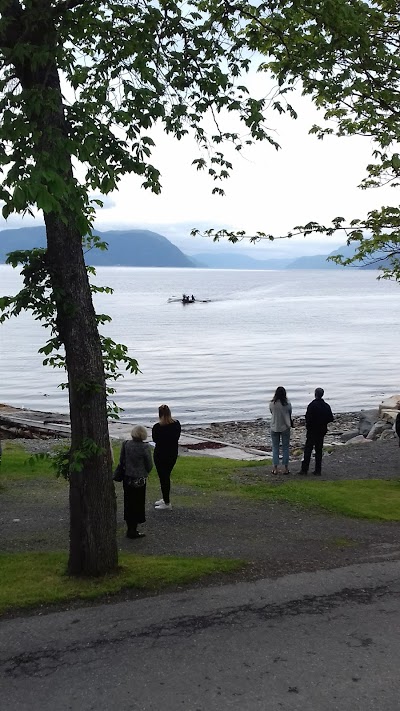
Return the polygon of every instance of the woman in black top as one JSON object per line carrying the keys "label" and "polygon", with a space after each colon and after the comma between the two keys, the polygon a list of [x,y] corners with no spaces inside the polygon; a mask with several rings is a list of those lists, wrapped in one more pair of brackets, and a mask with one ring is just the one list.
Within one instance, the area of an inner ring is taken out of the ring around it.
{"label": "woman in black top", "polygon": [[152,439],[155,444],[154,457],[154,462],[159,477],[161,488],[163,498],[155,503],[155,509],[171,509],[170,496],[170,476],[177,459],[178,453],[178,442],[181,432],[181,426],[178,420],[172,419],[170,408],[166,405],[159,406],[159,422],[154,425],[152,429]]}

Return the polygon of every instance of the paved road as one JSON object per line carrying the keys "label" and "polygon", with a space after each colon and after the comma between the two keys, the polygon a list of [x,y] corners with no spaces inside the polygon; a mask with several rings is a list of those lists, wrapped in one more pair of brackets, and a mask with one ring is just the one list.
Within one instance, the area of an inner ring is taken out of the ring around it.
{"label": "paved road", "polygon": [[227,711],[233,709],[244,711],[400,711],[399,661],[400,657],[400,564],[394,560],[313,573],[302,573],[281,578],[214,588],[192,590],[117,604],[5,621],[0,626],[0,711],[108,711],[115,709],[119,711]]}

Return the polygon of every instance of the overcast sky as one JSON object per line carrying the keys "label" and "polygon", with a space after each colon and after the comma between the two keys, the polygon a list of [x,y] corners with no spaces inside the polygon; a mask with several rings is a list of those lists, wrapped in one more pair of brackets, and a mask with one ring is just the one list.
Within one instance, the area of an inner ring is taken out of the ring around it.
{"label": "overcast sky", "polygon": [[[191,227],[244,229],[250,233],[260,230],[280,235],[297,225],[312,220],[328,223],[334,216],[361,217],[370,209],[393,202],[394,194],[391,188],[363,191],[357,187],[365,173],[365,167],[371,158],[371,144],[368,138],[358,137],[344,138],[328,137],[321,141],[307,133],[313,122],[322,123],[322,117],[306,98],[297,97],[294,103],[300,115],[296,121],[272,111],[268,122],[274,137],[282,147],[278,152],[267,143],[248,147],[241,154],[233,153],[234,169],[231,178],[223,183],[225,197],[211,195],[214,184],[205,172],[198,173],[190,162],[199,155],[194,141],[188,138],[179,142],[158,130],[152,134],[157,143],[153,162],[162,174],[162,194],[157,196],[140,188],[140,179],[130,175],[121,181],[119,190],[106,198],[104,208],[98,211],[96,225],[99,229],[132,228],[145,228],[160,232],[188,253],[224,249],[225,245],[213,246],[211,240],[189,237]],[[269,257],[288,256],[294,254],[327,253],[346,240],[339,236],[331,239],[311,237],[252,246],[242,242],[238,248],[256,256],[262,256],[261,250],[268,250]],[[258,74],[249,80],[258,93],[265,91],[265,79]],[[14,217],[7,222],[1,220],[0,229],[33,223]]]}

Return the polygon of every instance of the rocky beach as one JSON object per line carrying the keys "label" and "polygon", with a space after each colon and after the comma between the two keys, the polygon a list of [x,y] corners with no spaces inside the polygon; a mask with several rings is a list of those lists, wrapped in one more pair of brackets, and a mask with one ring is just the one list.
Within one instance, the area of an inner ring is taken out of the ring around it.
{"label": "rocky beach", "polygon": [[[383,441],[396,439],[394,428],[394,421],[397,413],[400,409],[400,395],[396,395],[382,402],[377,409],[343,413],[335,413],[334,422],[330,424],[324,443],[325,447],[328,451],[340,446],[367,445],[373,441],[379,440]],[[248,449],[270,452],[271,448],[268,419],[260,418],[252,421],[215,422],[201,427],[184,426],[184,431],[201,438],[213,441],[233,444]],[[292,459],[301,459],[306,436],[305,417],[293,417],[294,426],[291,431],[290,450]]]}
{"label": "rocky beach", "polygon": [[[330,424],[325,439],[325,451],[329,453],[338,448],[356,445],[367,445],[376,440],[385,441],[397,439],[394,429],[394,421],[400,409],[400,395],[395,395],[382,402],[376,409],[334,414],[334,422]],[[182,433],[198,438],[198,442],[194,444],[184,444],[181,448],[183,452],[201,454],[205,450],[218,449],[220,444],[229,445],[268,456],[271,451],[271,445],[269,429],[269,418],[257,418],[256,420],[215,422],[200,426],[182,423]],[[7,420],[11,417],[8,406],[0,406],[0,437],[4,440],[17,437],[20,443],[30,452],[35,453],[52,449],[56,443],[65,442],[66,432],[57,432],[57,427],[66,428],[69,416],[50,413],[34,413],[49,426],[55,428],[46,436],[42,428],[31,424],[29,428],[21,429],[19,419],[17,428],[13,428]],[[294,426],[291,431],[290,456],[292,461],[301,459],[306,436],[305,417],[294,416],[293,420]],[[117,439],[125,438],[129,423],[125,423],[124,436],[120,435],[112,438]],[[19,417],[24,410],[15,410]],[[7,413],[7,417],[1,417],[2,412]]]}
{"label": "rocky beach", "polygon": [[[200,427],[184,426],[183,431],[205,439],[219,441],[236,445],[245,448],[249,448],[269,452],[271,448],[268,419],[260,418],[252,421],[238,421],[216,422]],[[357,435],[360,419],[360,412],[336,413],[334,422],[329,427],[329,431],[325,439],[325,445],[341,444],[342,437],[357,430]],[[294,426],[291,431],[291,453],[293,457],[300,453],[305,442],[306,430],[304,417],[293,417]]]}

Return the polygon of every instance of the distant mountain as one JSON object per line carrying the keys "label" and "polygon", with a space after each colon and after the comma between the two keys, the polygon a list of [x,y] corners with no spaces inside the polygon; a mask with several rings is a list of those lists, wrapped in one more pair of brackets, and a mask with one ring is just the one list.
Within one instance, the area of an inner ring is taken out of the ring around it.
{"label": "distant mountain", "polygon": [[[108,243],[108,251],[93,249],[86,254],[86,262],[95,266],[118,266],[155,267],[195,267],[194,263],[174,245],[169,240],[157,233],[145,230],[110,231],[101,232],[95,229],[95,234]],[[43,226],[0,231],[0,263],[4,263],[9,252],[17,250],[27,250],[36,247],[46,247],[45,227]]]}
{"label": "distant mountain", "polygon": [[354,255],[355,251],[355,247],[351,245],[350,246],[344,245],[329,254],[324,254],[300,257],[292,261],[286,268],[291,269],[343,269],[343,266],[331,261],[327,261],[330,256],[342,255],[345,257],[350,257]]}
{"label": "distant mountain", "polygon": [[[353,244],[348,245],[344,245],[329,254],[319,255],[315,255],[307,257],[301,257],[294,260],[285,268],[290,269],[341,269],[346,268],[341,265],[331,261],[327,261],[329,256],[334,256],[341,255],[346,258],[352,257],[355,253],[357,247]],[[369,263],[355,262],[352,264],[353,268],[357,268],[369,270],[376,270],[385,267],[391,268],[393,265],[390,258],[385,258],[384,252],[377,252],[374,256],[375,260],[381,258],[383,261]]]}
{"label": "distant mountain", "polygon": [[33,248],[42,248],[46,246],[46,235],[44,226],[40,226],[38,227],[29,227],[17,229],[9,229],[0,231],[0,263],[4,263],[6,260],[6,255],[10,252],[18,250],[29,250]]}
{"label": "distant mountain", "polygon": [[95,230],[95,234],[108,243],[108,251],[103,251],[93,248],[87,256],[87,262],[95,266],[108,266],[113,265],[144,267],[193,267],[194,263],[181,250],[160,234],[147,230],[112,231],[102,232]]}
{"label": "distant mountain", "polygon": [[330,270],[335,269],[343,269],[344,267],[333,262],[327,261],[327,257],[331,255],[317,255],[300,257],[296,259],[287,265],[286,269],[296,270],[303,269],[326,269]]}
{"label": "distant mountain", "polygon": [[[131,229],[133,230],[116,230],[104,232],[95,230],[95,234],[108,244],[108,251],[103,251],[93,248],[86,255],[87,263],[96,266],[170,267],[195,267],[217,269],[276,270],[285,269],[343,269],[343,267],[327,260],[329,256],[341,254],[346,257],[353,256],[356,247],[344,245],[331,253],[300,257],[295,259],[257,259],[240,252],[225,252],[221,251],[198,253],[189,257],[162,235],[148,230]],[[42,248],[46,246],[45,227],[43,226],[4,230],[0,231],[0,263],[4,263],[9,252],[17,250],[27,250],[37,247]],[[376,269],[380,266],[390,266],[390,260],[378,264],[358,265],[364,269]]]}
{"label": "distant mountain", "polygon": [[206,267],[214,269],[231,269],[260,270],[283,269],[293,260],[289,259],[277,259],[261,260],[253,258],[241,253],[215,252],[209,253],[199,253],[189,257],[200,267]]}

